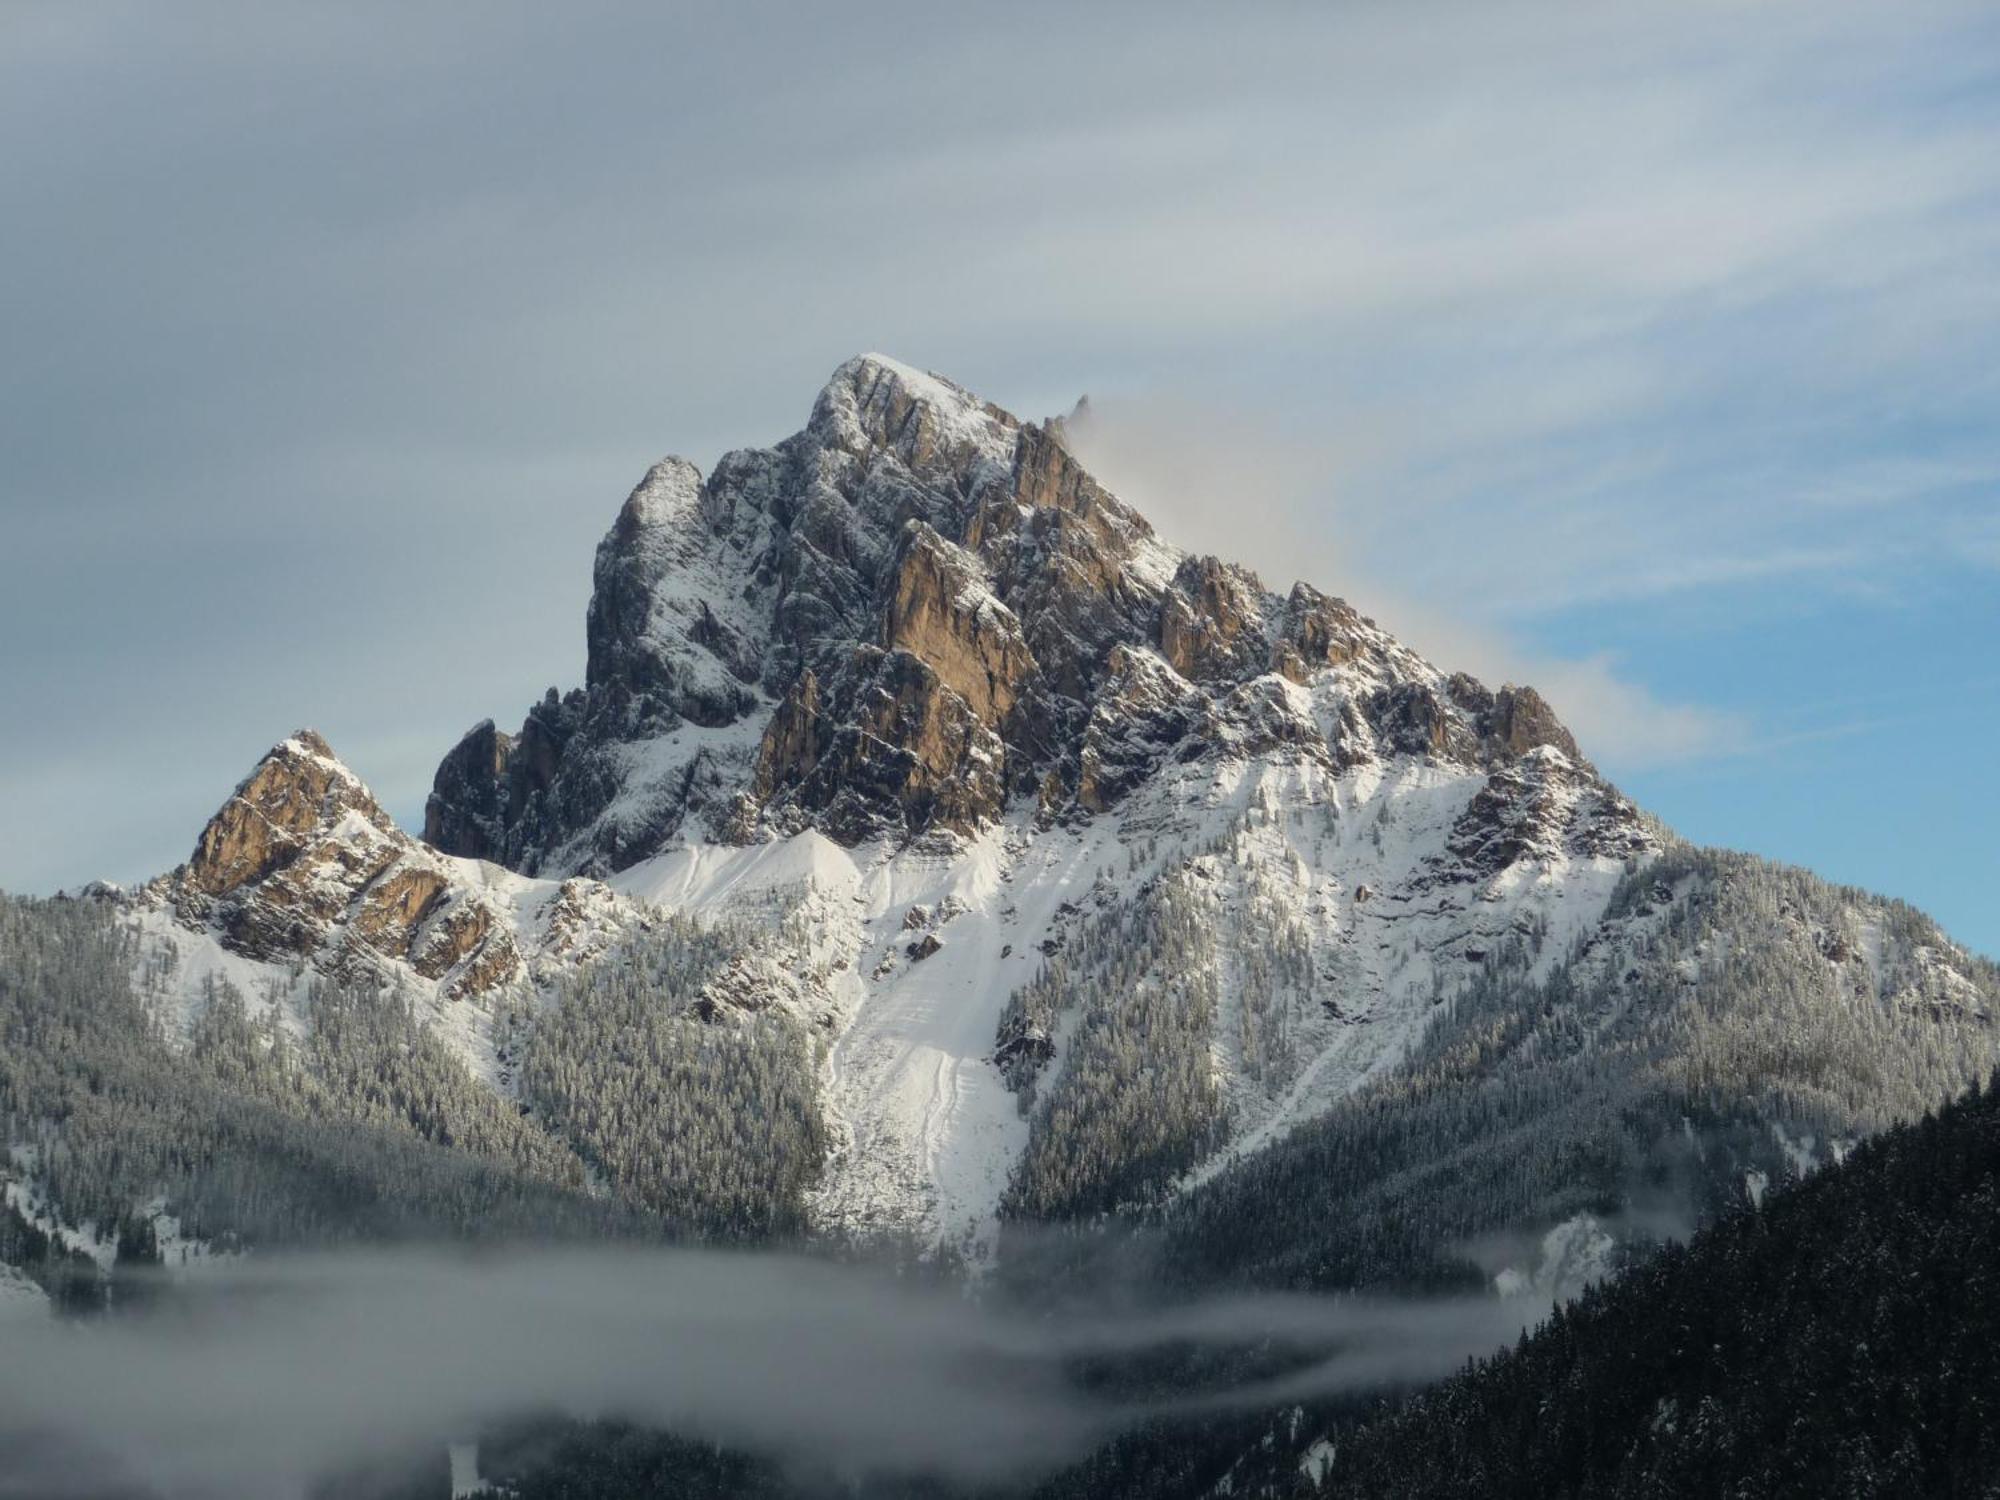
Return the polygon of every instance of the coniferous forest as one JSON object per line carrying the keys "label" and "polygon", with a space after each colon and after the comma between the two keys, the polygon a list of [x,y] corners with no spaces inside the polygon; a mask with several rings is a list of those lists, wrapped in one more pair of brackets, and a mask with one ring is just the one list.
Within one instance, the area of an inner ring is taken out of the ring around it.
{"label": "coniferous forest", "polygon": [[[691,925],[669,925],[572,978],[559,1007],[523,1043],[524,1111],[476,1080],[394,988],[310,982],[301,1015],[215,981],[185,1038],[170,1038],[132,979],[136,956],[129,932],[98,901],[0,899],[0,1113],[10,1149],[31,1165],[41,1218],[73,1239],[86,1231],[143,1261],[151,1216],[170,1214],[184,1238],[216,1251],[411,1239],[770,1240],[797,1231],[799,1197],[821,1154],[806,1040],[775,1020],[738,1028],[706,1026],[687,1015],[700,980],[730,949]],[[67,1304],[102,1302],[106,1268],[8,1206],[0,1216],[0,1262],[19,1266]]]}
{"label": "coniferous forest", "polygon": [[1748,1208],[1562,1307],[1520,1346],[1333,1438],[1316,1493],[1327,1496],[1758,1496],[1989,1495],[2000,1493],[2000,1266],[2000,1095],[1991,1086],[1860,1145],[1845,1162]]}

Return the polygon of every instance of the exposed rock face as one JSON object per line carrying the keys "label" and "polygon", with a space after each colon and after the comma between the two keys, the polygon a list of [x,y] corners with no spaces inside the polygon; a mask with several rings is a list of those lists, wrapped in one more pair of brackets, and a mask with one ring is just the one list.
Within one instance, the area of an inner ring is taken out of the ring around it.
{"label": "exposed rock face", "polygon": [[1171,666],[1190,680],[1236,681],[1264,670],[1270,651],[1264,628],[1264,593],[1254,574],[1209,557],[1188,558],[1176,573],[1173,586],[1161,599],[1160,650]]}
{"label": "exposed rock face", "polygon": [[1302,581],[1294,587],[1283,608],[1273,662],[1274,668],[1295,682],[1303,684],[1322,668],[1345,666],[1363,655],[1370,633],[1367,621],[1343,600],[1326,596]]}
{"label": "exposed rock face", "polygon": [[743,829],[754,829],[760,816],[785,832],[816,825],[845,842],[859,842],[889,823],[915,831],[935,826],[969,828],[1001,811],[1006,796],[999,772],[1005,749],[998,737],[928,663],[910,651],[862,647],[839,674],[837,711],[829,712],[808,672],[776,712],[761,746],[748,802],[740,811]]}
{"label": "exposed rock face", "polygon": [[223,897],[297,864],[315,835],[351,815],[379,831],[390,828],[390,820],[361,783],[338,762],[322,738],[313,731],[303,730],[271,751],[204,828],[187,868],[188,883],[205,896]]}
{"label": "exposed rock face", "polygon": [[1452,861],[1443,867],[1451,880],[1471,881],[1496,873],[1520,861],[1548,859],[1564,852],[1621,859],[1647,852],[1655,841],[1630,805],[1556,745],[1538,745],[1495,770],[1453,826],[1446,848]]}
{"label": "exposed rock face", "polygon": [[[1446,677],[1347,605],[1302,583],[1279,597],[1246,569],[1164,546],[1144,519],[1097,483],[1068,450],[1063,422],[1025,423],[942,379],[872,355],[843,364],[817,398],[807,428],[774,448],[729,453],[705,479],[682,459],[658,463],[628,499],[597,553],[585,688],[544,698],[513,738],[481,723],[439,765],[425,831],[438,848],[534,871],[601,873],[631,865],[681,835],[741,840],[813,826],[844,842],[970,831],[1026,798],[1051,817],[1105,811],[1168,761],[1289,754],[1338,771],[1381,757],[1413,756],[1508,775],[1522,756],[1553,746],[1584,781],[1602,786],[1547,705],[1529,689],[1488,690],[1466,676]],[[1604,808],[1630,807],[1605,787]]]}
{"label": "exposed rock face", "polygon": [[1455,674],[1447,686],[1452,698],[1470,716],[1481,741],[1482,753],[1489,758],[1502,760],[1526,755],[1544,746],[1559,750],[1568,761],[1579,764],[1584,760],[1572,736],[1557,718],[1553,710],[1533,688],[1508,685],[1493,694],[1465,674]]}
{"label": "exposed rock face", "polygon": [[[572,881],[555,892],[495,871],[496,881],[483,878],[476,867],[440,854],[402,832],[365,786],[312,730],[301,730],[269,751],[202,831],[190,861],[140,892],[141,901],[167,906],[184,926],[211,932],[226,948],[256,961],[305,963],[335,977],[394,979],[404,972],[435,983],[447,999],[482,998],[529,981],[537,961],[568,961],[586,935],[621,929],[632,915],[594,882]],[[493,786],[508,767],[507,741],[487,727],[460,749],[496,774],[474,787]]]}
{"label": "exposed rock face", "polygon": [[701,473],[684,460],[670,458],[656,465],[628,499],[597,552],[594,591],[587,617],[588,663],[586,681],[596,713],[610,715],[631,734],[686,722],[709,728],[730,724],[759,704],[753,687],[761,667],[761,646],[724,621],[710,600],[681,589],[681,571],[704,555],[699,543],[708,526]]}
{"label": "exposed rock face", "polygon": [[471,729],[440,765],[435,780],[438,791],[427,801],[424,840],[448,854],[463,854],[504,846],[506,835],[505,810],[509,802],[508,774],[514,741],[487,720]]}
{"label": "exposed rock face", "polygon": [[976,559],[915,520],[906,529],[902,552],[889,580],[883,625],[884,646],[891,650],[906,650],[931,667],[944,687],[957,694],[989,729],[1005,722],[1023,686],[1037,668],[1017,619],[993,594]]}
{"label": "exposed rock face", "polygon": [[1155,651],[1118,645],[1107,656],[1108,677],[1097,698],[1083,738],[1074,798],[1086,811],[1104,812],[1155,771],[1197,728],[1207,707],[1206,700]]}

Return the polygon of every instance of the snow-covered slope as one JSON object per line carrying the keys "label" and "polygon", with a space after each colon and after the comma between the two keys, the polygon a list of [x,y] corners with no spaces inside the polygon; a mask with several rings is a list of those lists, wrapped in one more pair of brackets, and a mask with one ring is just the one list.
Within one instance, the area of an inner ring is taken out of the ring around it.
{"label": "snow-covered slope", "polygon": [[852,1232],[894,1232],[990,1250],[998,1202],[1027,1138],[1027,1125],[993,1060],[999,1019],[1012,990],[1031,976],[1042,945],[1061,929],[1065,909],[1088,897],[1102,864],[1120,852],[1115,827],[1037,830],[1019,816],[960,842],[912,850],[881,840],[847,849],[814,830],[742,847],[695,844],[663,854],[615,877],[618,889],[641,899],[707,915],[770,919],[802,939],[829,967],[830,1043],[826,1058],[824,1103],[837,1140],[813,1207],[824,1225]]}
{"label": "snow-covered slope", "polygon": [[[684,839],[610,880],[542,880],[426,849],[400,832],[318,738],[305,731],[276,746],[218,815],[189,865],[123,900],[138,938],[136,975],[171,1035],[184,1036],[224,984],[303,1034],[306,989],[320,978],[386,981],[409,993],[472,1073],[504,1092],[514,1086],[505,1049],[567,973],[648,926],[656,908],[738,923],[769,934],[762,960],[796,973],[782,1006],[823,1043],[824,1104],[835,1143],[812,1209],[828,1229],[896,1233],[986,1256],[992,1250],[1001,1202],[1030,1137],[1029,1113],[1004,1068],[1009,1007],[1096,918],[1174,870],[1200,878],[1213,925],[1212,976],[1222,1002],[1211,1067],[1228,1109],[1230,1145],[1190,1177],[1199,1181],[1401,1058],[1441,996],[1511,934],[1556,948],[1594,921],[1625,858],[1552,849],[1471,879],[1453,849],[1489,779],[1470,767],[1372,761],[1342,771],[1293,752],[1175,764],[1104,814],[1055,819],[1027,799],[971,834],[842,845],[816,829],[736,843]],[[1255,988],[1260,1019],[1281,1044],[1252,1056],[1242,1011]],[[1339,711],[1291,687],[1303,715]],[[778,993],[776,981],[751,974],[744,997]],[[1065,1056],[1057,1045],[1044,1084],[1060,1077]]]}
{"label": "snow-covered slope", "polygon": [[537,881],[485,862],[442,855],[399,829],[362,782],[312,730],[300,730],[271,749],[204,828],[189,863],[118,900],[137,937],[135,979],[171,1037],[183,1038],[223,985],[257,1005],[273,1006],[288,1029],[302,1034],[304,995],[315,980],[385,983],[411,996],[474,1074],[502,1088],[508,1081],[497,1053],[509,1011],[526,1005],[563,976],[647,923],[647,916],[597,881]]}

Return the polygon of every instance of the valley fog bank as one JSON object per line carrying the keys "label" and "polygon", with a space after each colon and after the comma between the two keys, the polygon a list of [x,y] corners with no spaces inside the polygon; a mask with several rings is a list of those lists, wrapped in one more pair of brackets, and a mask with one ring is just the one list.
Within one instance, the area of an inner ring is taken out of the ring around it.
{"label": "valley fog bank", "polygon": [[[876,1269],[775,1254],[518,1250],[469,1258],[431,1249],[255,1259],[167,1290],[147,1311],[97,1322],[13,1325],[0,1372],[0,1446],[13,1449],[0,1496],[79,1494],[114,1483],[178,1498],[298,1495],[318,1476],[377,1455],[422,1454],[495,1421],[533,1412],[628,1420],[769,1455],[804,1475],[925,1475],[979,1485],[1033,1477],[1146,1417],[1259,1404],[1436,1376],[1516,1335],[1546,1309],[1529,1299],[1414,1302],[1281,1296],[1222,1297],[1148,1312],[1031,1317]],[[1076,1389],[1069,1362],[1175,1345],[1214,1349],[1282,1346],[1303,1362],[1282,1379],[1170,1402],[1122,1403]]]}

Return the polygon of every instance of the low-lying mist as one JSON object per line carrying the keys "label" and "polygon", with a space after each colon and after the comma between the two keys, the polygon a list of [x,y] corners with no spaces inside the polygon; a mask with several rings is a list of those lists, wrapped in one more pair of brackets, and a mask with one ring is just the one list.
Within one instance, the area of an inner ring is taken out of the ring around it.
{"label": "low-lying mist", "polygon": [[[120,1480],[169,1497],[269,1498],[301,1494],[311,1477],[376,1454],[425,1451],[525,1412],[622,1419],[765,1454],[805,1474],[924,1475],[977,1484],[1033,1477],[1145,1418],[1303,1399],[1439,1375],[1514,1336],[1544,1307],[1496,1298],[1419,1302],[1261,1295],[1215,1298],[1152,1311],[1019,1313],[934,1283],[861,1266],[770,1254],[521,1250],[472,1256],[411,1249],[249,1260],[161,1292],[144,1311],[78,1323],[9,1325],[0,1362],[0,1496],[83,1494]],[[1121,1400],[1083,1390],[1072,1377],[1077,1363],[1179,1345],[1200,1350],[1279,1346],[1295,1355],[1283,1377],[1165,1400]]]}

